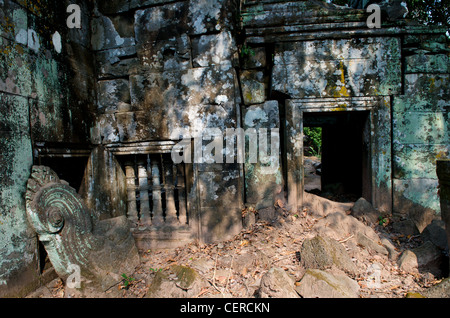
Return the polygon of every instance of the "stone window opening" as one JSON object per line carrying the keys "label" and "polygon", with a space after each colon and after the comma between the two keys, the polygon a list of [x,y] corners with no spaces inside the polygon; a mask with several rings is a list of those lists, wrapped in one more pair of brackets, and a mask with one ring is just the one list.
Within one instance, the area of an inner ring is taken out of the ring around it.
{"label": "stone window opening", "polygon": [[174,164],[169,153],[159,153],[155,154],[138,154],[119,156],[124,171],[126,176],[127,198],[127,217],[132,223],[142,227],[149,226],[155,227],[170,226],[183,226],[188,224],[188,217],[187,213],[185,169],[184,164]]}
{"label": "stone window opening", "polygon": [[90,154],[90,149],[78,150],[62,148],[57,148],[35,147],[35,152],[37,155],[34,161],[39,165],[49,166],[54,171],[55,171],[60,178],[65,181],[78,192],[82,183],[84,174]]}

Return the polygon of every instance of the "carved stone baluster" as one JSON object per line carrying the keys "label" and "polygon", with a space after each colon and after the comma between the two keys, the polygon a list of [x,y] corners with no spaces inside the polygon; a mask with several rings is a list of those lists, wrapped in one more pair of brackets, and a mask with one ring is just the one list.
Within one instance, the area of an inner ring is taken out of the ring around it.
{"label": "carved stone baluster", "polygon": [[152,204],[153,199],[152,192],[152,172],[150,155],[148,153],[147,155],[147,168],[146,166],[147,174],[148,191],[149,199],[149,207],[150,215],[151,219],[153,217]]}
{"label": "carved stone baluster", "polygon": [[174,184],[173,180],[174,176],[173,171],[173,166],[171,162],[165,161],[163,162],[165,169],[164,168],[165,178],[165,182],[166,204],[166,223],[173,223],[178,222],[176,213],[177,214],[174,195]]}
{"label": "carved stone baluster", "polygon": [[126,162],[125,167],[126,178],[127,190],[127,216],[129,220],[133,222],[137,222],[138,218],[137,208],[136,203],[136,192],[135,177],[135,173],[134,166],[132,162]]}
{"label": "carved stone baluster", "polygon": [[184,170],[184,166],[180,164],[179,164],[175,166],[176,174],[176,187],[178,190],[178,197],[179,203],[178,218],[181,225],[185,225],[187,222],[186,198],[185,195],[185,183]]}
{"label": "carved stone baluster", "polygon": [[140,201],[140,219],[142,223],[147,224],[151,222],[150,213],[150,209],[148,192],[148,188],[147,171],[145,165],[141,161],[138,165],[138,170]]}
{"label": "carved stone baluster", "polygon": [[152,163],[152,175],[153,189],[152,193],[153,199],[153,218],[152,223],[157,226],[158,226],[162,225],[164,221],[163,218],[163,213],[161,195],[160,170],[159,172],[158,162],[154,161]]}

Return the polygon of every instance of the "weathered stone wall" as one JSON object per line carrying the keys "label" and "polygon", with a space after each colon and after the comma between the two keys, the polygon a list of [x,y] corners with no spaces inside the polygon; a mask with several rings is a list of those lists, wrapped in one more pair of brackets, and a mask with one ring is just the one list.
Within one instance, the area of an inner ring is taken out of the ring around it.
{"label": "weathered stone wall", "polygon": [[89,7],[79,0],[82,11],[82,29],[69,29],[66,24],[66,7],[74,1],[49,1],[5,0],[0,2],[0,47],[1,51],[0,64],[0,195],[0,295],[20,295],[39,284],[40,279],[38,266],[37,239],[34,233],[30,228],[26,218],[24,197],[27,181],[33,161],[33,149],[37,143],[88,143],[95,96],[92,83],[93,68],[89,56]]}
{"label": "weathered stone wall", "polygon": [[[185,137],[193,137],[203,133],[205,128],[216,128],[225,133],[226,128],[239,127],[238,117],[240,94],[235,68],[238,64],[235,32],[238,11],[237,0],[192,0],[186,1],[120,1],[105,5],[104,1],[97,1],[92,24],[92,47],[95,51],[98,70],[97,84],[98,96],[98,118],[92,138],[94,143],[106,144],[158,140],[171,140],[178,129],[186,129]],[[198,172],[190,197],[199,198],[198,204],[190,220],[192,227],[204,227],[202,239],[208,240],[234,234],[240,227],[240,199],[236,200],[241,191],[241,173],[239,165],[194,164],[193,169]],[[179,138],[180,134],[176,134],[175,139]]]}
{"label": "weathered stone wall", "polygon": [[337,39],[291,42],[278,44],[275,48],[274,67],[272,75],[273,83],[272,89],[284,93],[293,99],[306,98],[348,97],[386,95],[395,94],[399,92],[401,85],[400,43],[399,38],[383,37],[360,38],[356,37],[349,39]]}
{"label": "weathered stone wall", "polygon": [[[371,124],[373,145],[372,152],[372,203],[381,210],[411,217],[421,231],[440,212],[438,195],[435,160],[449,157],[449,88],[447,84],[449,71],[449,46],[443,29],[409,25],[403,21],[382,21],[382,29],[369,29],[366,22],[367,14],[364,10],[350,10],[329,5],[319,1],[245,1],[241,15],[246,37],[245,41],[255,50],[266,50],[272,53],[271,67],[265,72],[270,74],[270,79],[259,80],[260,88],[270,83],[267,94],[282,101],[292,100],[292,105],[303,108],[314,102],[313,111],[342,111],[353,110],[345,100],[366,97],[382,96],[384,106],[374,110]],[[290,106],[285,112],[288,123],[287,149],[288,165],[294,166],[293,161],[302,160],[300,154],[294,155],[302,138],[301,127],[295,127],[297,121],[302,121],[301,113],[297,112],[293,120]],[[300,184],[302,178],[296,171],[287,171],[288,191],[291,178]]]}
{"label": "weathered stone wall", "polygon": [[97,125],[98,129],[92,137],[95,143],[127,142],[171,139],[171,133],[178,128],[190,128],[194,131],[200,131],[213,121],[216,127],[236,126],[235,106],[236,94],[235,88],[236,76],[234,71],[232,58],[237,49],[232,35],[236,10],[235,2],[222,0],[210,1],[148,1],[138,2],[118,1],[106,7],[102,1],[97,1],[96,17],[92,21],[92,45],[96,53],[98,69],[98,111],[100,115]]}
{"label": "weathered stone wall", "polygon": [[[370,130],[373,137],[370,144],[372,170],[369,174],[372,179],[367,181],[372,189],[369,199],[381,210],[390,212],[392,207],[390,97],[401,92],[402,82],[401,38],[392,31],[374,32],[367,27],[363,11],[340,8],[318,1],[287,1],[281,2],[271,1],[255,2],[249,1],[243,6],[242,23],[246,36],[245,43],[251,47],[255,57],[262,55],[255,52],[264,51],[266,58],[264,66],[257,71],[265,73],[265,77],[260,77],[259,84],[252,84],[253,91],[260,87],[262,99],[277,99],[280,107],[280,127],[284,136],[282,155],[287,157],[284,168],[291,204],[301,206],[303,172],[301,172],[303,128],[302,112],[370,111]],[[246,169],[246,179],[252,178],[253,174],[248,175]],[[243,85],[244,103],[246,98]],[[255,178],[257,185],[261,181]]]}
{"label": "weathered stone wall", "polygon": [[[285,145],[285,100],[311,100],[331,104],[333,99],[338,106],[332,107],[333,111],[355,110],[341,102],[346,99],[380,97],[380,109],[373,109],[372,118],[371,200],[381,211],[408,214],[421,230],[439,211],[433,158],[448,157],[448,86],[444,84],[448,76],[448,45],[441,29],[409,26],[402,22],[383,21],[382,29],[368,29],[366,20],[368,15],[365,11],[333,6],[320,1],[242,1],[240,11],[236,1],[128,1],[122,0],[107,6],[98,0],[93,21],[91,42],[97,58],[98,119],[92,137],[94,143],[133,142],[151,140],[168,140],[177,128],[188,128],[192,135],[208,127],[221,128],[281,128],[281,147]],[[242,168],[237,165],[193,165],[199,172],[191,197],[199,197],[198,215],[206,215],[228,196],[228,192],[241,193],[244,175],[245,202],[261,208],[269,207],[274,196],[284,189],[289,178],[285,162],[286,149],[281,149],[278,172],[269,176],[261,174],[263,166],[246,162]],[[216,181],[223,178],[228,180],[217,185]]]}
{"label": "weathered stone wall", "polygon": [[444,34],[425,34],[404,35],[402,42],[402,51],[404,72],[403,77],[404,89],[402,93],[394,98],[392,107],[393,115],[394,187],[394,211],[408,216],[412,218],[421,232],[440,211],[438,192],[438,180],[436,174],[436,160],[449,158],[450,154],[449,115],[450,99],[449,72],[449,46]]}

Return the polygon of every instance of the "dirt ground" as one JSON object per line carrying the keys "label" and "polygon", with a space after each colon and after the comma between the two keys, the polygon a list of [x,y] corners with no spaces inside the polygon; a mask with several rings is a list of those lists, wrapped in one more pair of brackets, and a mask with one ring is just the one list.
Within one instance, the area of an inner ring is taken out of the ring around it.
{"label": "dirt ground", "polygon": [[[174,265],[186,266],[195,270],[207,283],[191,297],[235,297],[244,298],[257,296],[262,276],[271,268],[276,267],[284,269],[297,285],[306,269],[301,266],[300,251],[304,240],[315,236],[330,225],[321,226],[329,211],[312,211],[314,204],[300,212],[295,213],[287,210],[279,200],[274,206],[276,218],[270,221],[260,220],[244,229],[237,235],[229,240],[212,244],[199,244],[194,242],[174,250],[141,251],[141,265],[135,272],[129,275],[121,282],[102,293],[81,294],[76,290],[65,289],[61,279],[56,279],[27,297],[114,297],[133,298],[148,297],[149,290],[158,275],[158,272],[165,271]],[[409,293],[419,293],[433,285],[439,283],[442,279],[425,272],[407,273],[400,269],[395,259],[391,259],[386,255],[375,252],[355,243],[355,233],[347,232],[332,232],[342,236],[336,240],[344,246],[358,270],[357,275],[352,278],[360,285],[360,298],[403,298]],[[422,242],[420,235],[406,236],[393,232],[388,219],[383,226],[378,224],[370,226],[381,239],[387,237],[400,255],[405,250],[419,246]],[[381,281],[374,285],[371,281],[370,270],[375,263],[381,270]],[[348,215],[351,204],[341,204],[333,207]],[[361,222],[362,229],[369,227]]]}

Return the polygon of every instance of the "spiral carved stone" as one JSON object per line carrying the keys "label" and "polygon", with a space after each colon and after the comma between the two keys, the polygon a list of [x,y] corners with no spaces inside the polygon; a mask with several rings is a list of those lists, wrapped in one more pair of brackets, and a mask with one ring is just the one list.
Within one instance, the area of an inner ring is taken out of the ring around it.
{"label": "spiral carved stone", "polygon": [[64,181],[59,179],[55,172],[44,166],[33,166],[31,175],[27,183],[26,200],[27,215],[30,222],[44,246],[51,262],[58,275],[65,281],[73,272],[72,264],[80,266],[81,276],[96,283],[105,289],[121,280],[122,273],[131,274],[139,263],[139,256],[125,216],[103,220],[93,224],[91,215],[84,205],[80,197],[73,188]]}

